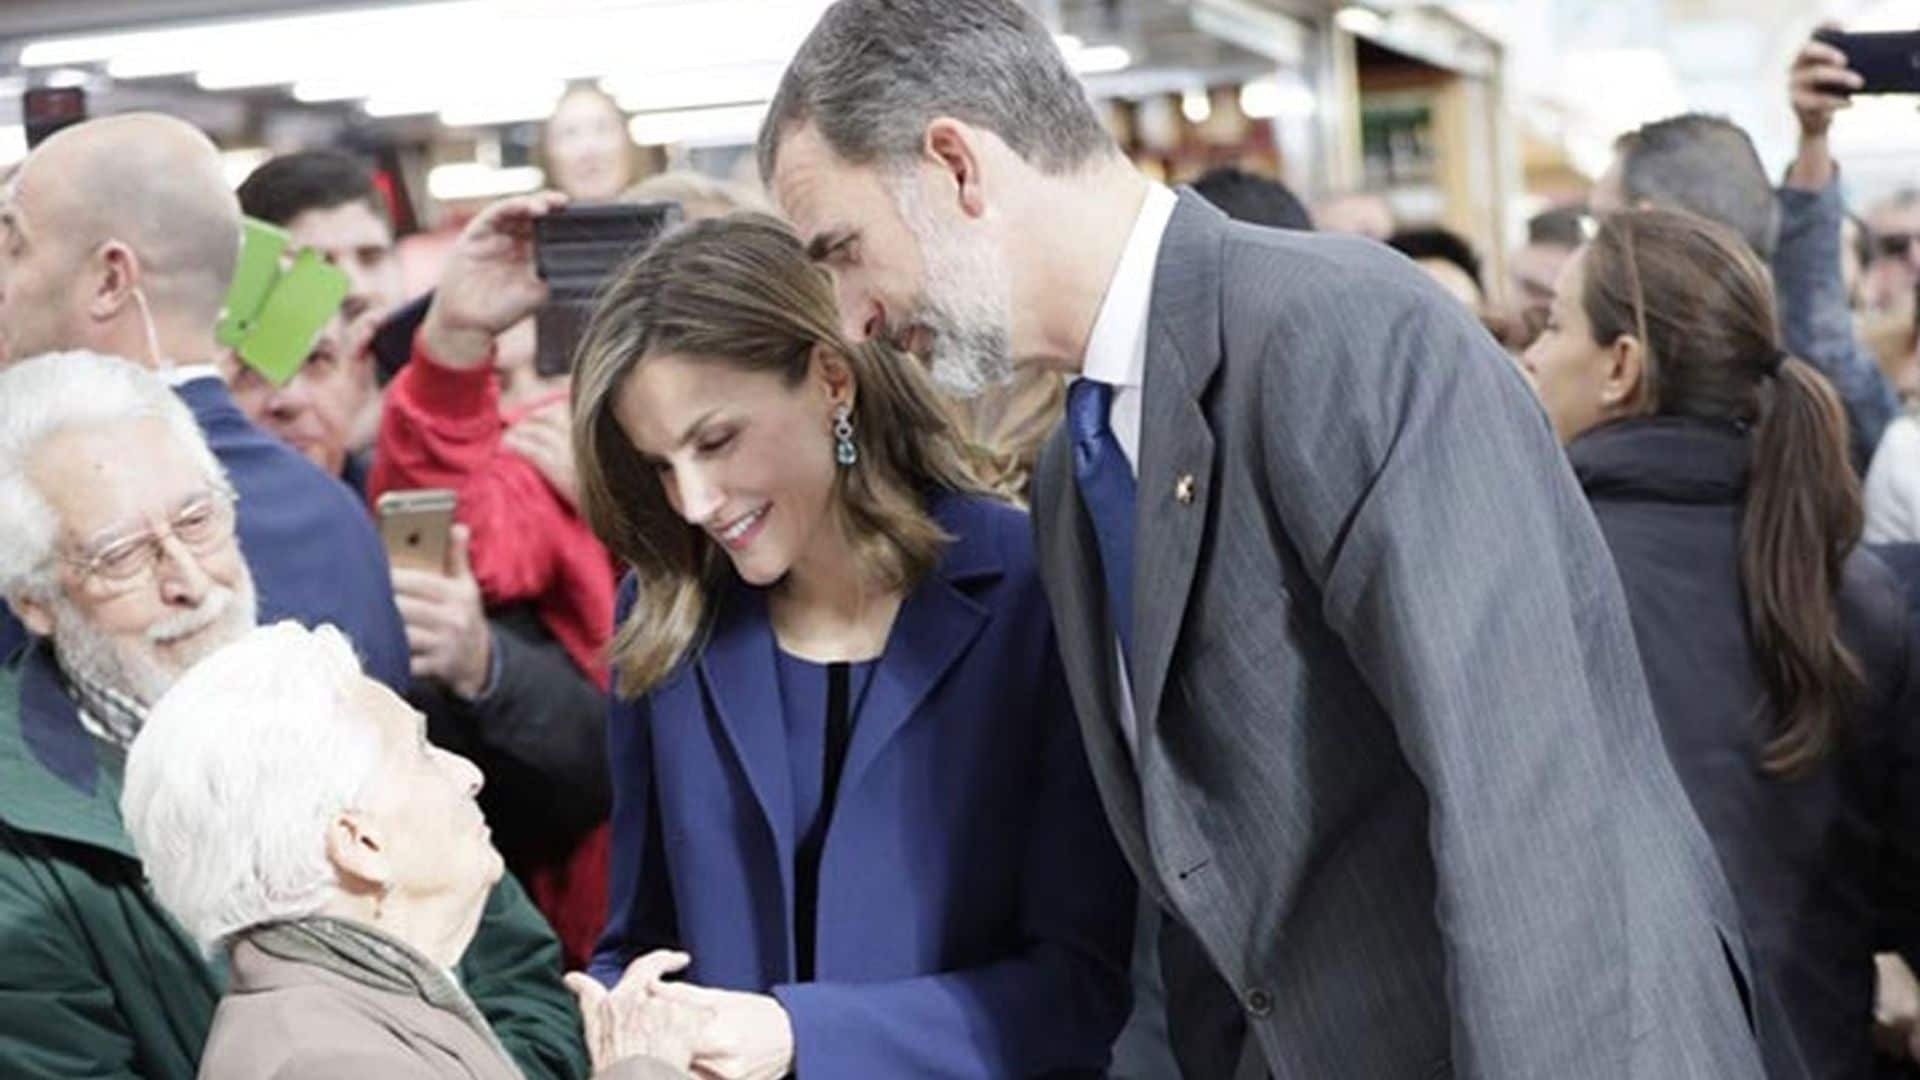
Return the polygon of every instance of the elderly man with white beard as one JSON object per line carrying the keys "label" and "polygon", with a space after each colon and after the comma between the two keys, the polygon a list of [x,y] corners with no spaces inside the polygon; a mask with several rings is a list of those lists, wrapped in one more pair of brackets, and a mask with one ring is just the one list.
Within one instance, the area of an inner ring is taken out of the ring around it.
{"label": "elderly man with white beard", "polygon": [[[185,404],[159,378],[129,363],[87,352],[46,355],[0,371],[0,595],[32,636],[29,646],[0,673],[0,1038],[0,1076],[17,1077],[129,1076],[193,1078],[225,976],[156,903],[117,809],[126,757],[151,707],[190,666],[254,628],[256,590],[235,534],[235,499],[223,470]],[[558,943],[511,878],[494,887],[477,934],[457,968],[462,983],[527,1077],[578,1075],[587,1065],[571,996],[558,979]]]}

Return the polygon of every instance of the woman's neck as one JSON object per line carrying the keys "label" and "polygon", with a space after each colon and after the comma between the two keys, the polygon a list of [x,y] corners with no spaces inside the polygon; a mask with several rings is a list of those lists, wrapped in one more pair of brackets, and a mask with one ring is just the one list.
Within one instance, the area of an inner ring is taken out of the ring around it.
{"label": "woman's neck", "polygon": [[377,903],[365,896],[338,894],[322,909],[321,914],[362,923],[405,943],[441,967],[451,969],[457,964],[476,932],[484,906],[484,892],[480,904],[463,904],[458,911],[447,901],[435,899],[405,902],[391,895]]}
{"label": "woman's neck", "polygon": [[902,591],[877,583],[860,563],[837,523],[824,527],[821,542],[795,565],[769,595],[769,613],[778,644],[788,654],[817,662],[856,661],[875,658],[882,652],[903,597]]}

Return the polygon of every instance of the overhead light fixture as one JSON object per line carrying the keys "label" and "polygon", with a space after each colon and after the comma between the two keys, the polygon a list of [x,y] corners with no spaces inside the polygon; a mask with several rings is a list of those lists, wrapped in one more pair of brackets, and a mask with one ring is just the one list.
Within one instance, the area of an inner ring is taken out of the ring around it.
{"label": "overhead light fixture", "polygon": [[623,110],[637,113],[769,101],[777,89],[784,68],[777,65],[750,65],[672,72],[652,72],[638,76],[615,75],[600,80],[600,88],[614,97]]}
{"label": "overhead light fixture", "polygon": [[41,84],[50,88],[64,88],[87,87],[92,81],[92,75],[84,69],[62,67],[55,70],[45,76]]}
{"label": "overhead light fixture", "polygon": [[0,125],[0,167],[10,167],[25,159],[28,153],[25,127],[21,124]]}
{"label": "overhead light fixture", "polygon": [[496,96],[452,106],[439,110],[440,122],[449,127],[485,126],[544,120],[551,116],[565,90],[564,86],[557,85],[508,96]]}
{"label": "overhead light fixture", "polygon": [[1132,55],[1126,48],[1116,45],[1098,45],[1084,48],[1068,56],[1070,64],[1076,72],[1083,75],[1106,74],[1123,70],[1132,65]]}
{"label": "overhead light fixture", "polygon": [[536,166],[495,167],[476,162],[457,162],[436,166],[429,171],[427,181],[428,191],[436,200],[447,201],[494,198],[537,190],[544,181],[544,172]]}
{"label": "overhead light fixture", "polygon": [[697,109],[674,110],[636,115],[629,121],[629,134],[635,143],[645,146],[656,146],[680,144],[707,145],[744,143],[753,141],[766,114],[767,102]]}
{"label": "overhead light fixture", "polygon": [[1317,101],[1311,89],[1297,79],[1284,82],[1279,79],[1259,79],[1243,85],[1239,93],[1240,111],[1250,119],[1297,118],[1312,116],[1317,109]]}
{"label": "overhead light fixture", "polygon": [[1211,100],[1207,90],[1203,88],[1191,88],[1181,94],[1181,112],[1188,121],[1195,125],[1205,124],[1210,118],[1212,114]]}
{"label": "overhead light fixture", "polygon": [[1354,3],[1340,9],[1335,16],[1335,24],[1350,34],[1363,37],[1375,37],[1382,33],[1386,26],[1386,21],[1377,11]]}

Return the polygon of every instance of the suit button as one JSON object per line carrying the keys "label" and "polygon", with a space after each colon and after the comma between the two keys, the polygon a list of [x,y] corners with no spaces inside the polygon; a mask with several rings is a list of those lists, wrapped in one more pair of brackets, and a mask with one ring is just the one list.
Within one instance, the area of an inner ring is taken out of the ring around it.
{"label": "suit button", "polygon": [[1273,1007],[1273,1000],[1271,994],[1263,988],[1254,988],[1245,994],[1245,1005],[1249,1013],[1254,1016],[1263,1018],[1271,1014]]}

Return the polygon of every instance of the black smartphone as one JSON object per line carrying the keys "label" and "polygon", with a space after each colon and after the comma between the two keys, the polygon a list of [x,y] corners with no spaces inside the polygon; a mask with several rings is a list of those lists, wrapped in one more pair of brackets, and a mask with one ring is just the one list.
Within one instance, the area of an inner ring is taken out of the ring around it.
{"label": "black smartphone", "polygon": [[1850,33],[1824,29],[1815,32],[1814,39],[1833,46],[1846,55],[1849,68],[1862,77],[1863,85],[1856,90],[1829,84],[1824,89],[1839,95],[1913,93],[1920,92],[1920,31],[1861,33]]}
{"label": "black smartphone", "polygon": [[536,371],[545,377],[571,371],[573,353],[590,320],[593,303],[605,283],[622,263],[644,252],[661,234],[681,220],[681,207],[676,202],[586,204],[564,208],[533,220],[536,270],[549,287],[549,297],[536,316]]}
{"label": "black smartphone", "polygon": [[57,131],[87,119],[86,91],[80,87],[41,87],[25,90],[22,101],[22,112],[27,144],[30,149]]}

